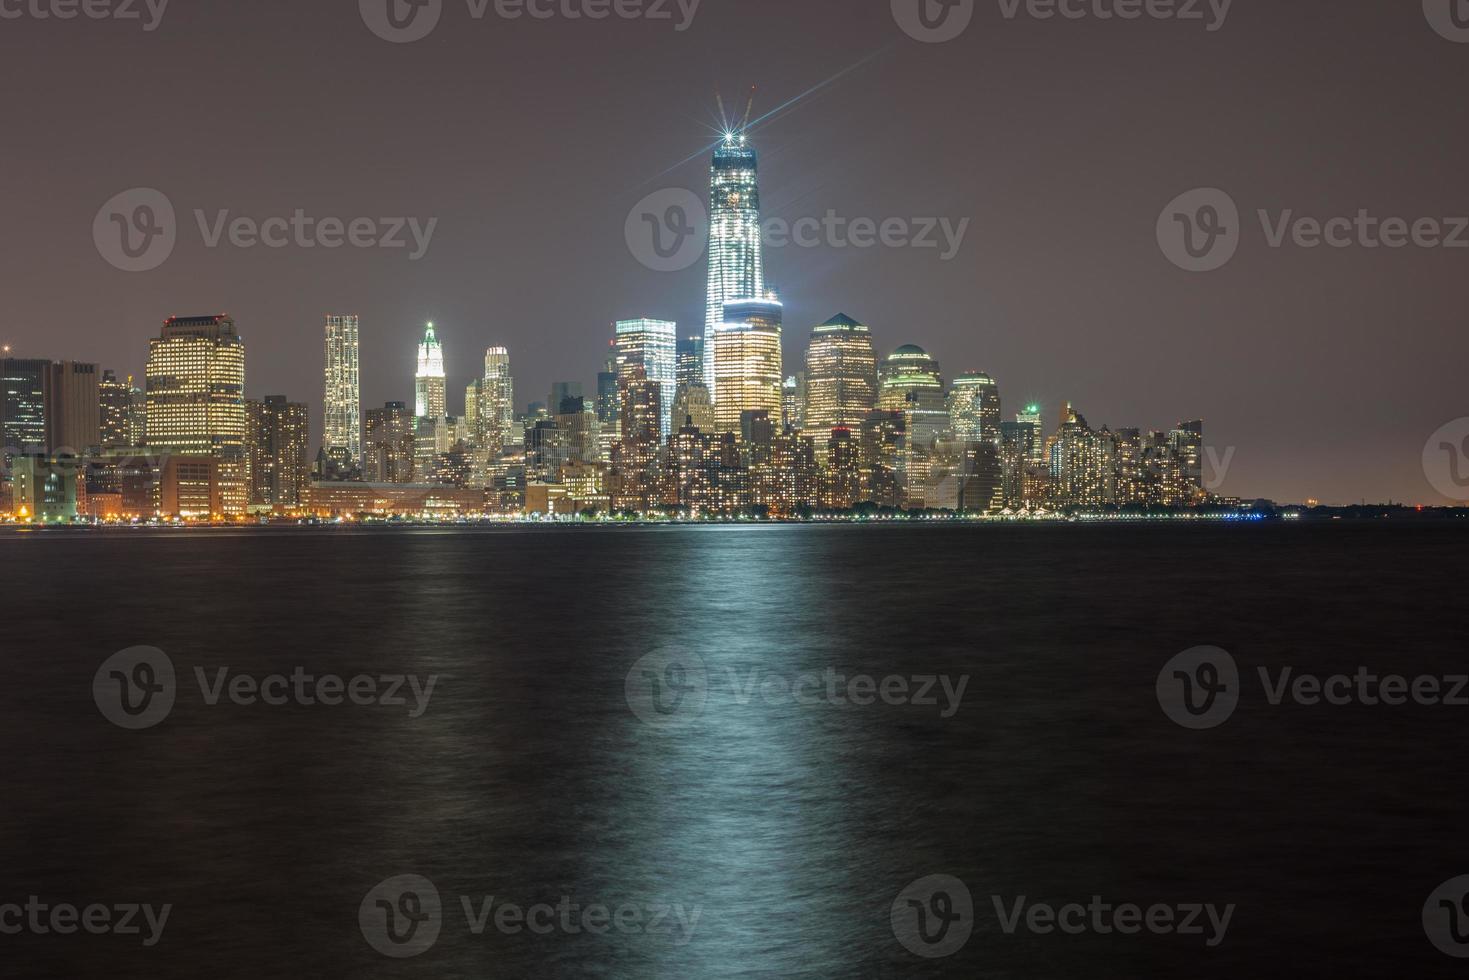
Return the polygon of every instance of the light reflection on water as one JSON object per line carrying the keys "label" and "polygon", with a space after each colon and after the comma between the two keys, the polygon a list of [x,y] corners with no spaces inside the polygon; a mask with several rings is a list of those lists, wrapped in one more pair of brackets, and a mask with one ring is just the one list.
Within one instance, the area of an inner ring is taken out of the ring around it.
{"label": "light reflection on water", "polygon": [[[1158,666],[1181,649],[1211,641],[1254,663],[1323,661],[1376,647],[1435,664],[1432,626],[1409,600],[1457,565],[1457,541],[1418,539],[1371,616],[1350,600],[1363,567],[1387,567],[1403,540],[1302,528],[963,528],[941,527],[707,527],[553,530],[49,534],[10,539],[12,576],[4,597],[18,700],[0,718],[8,756],[0,840],[7,880],[20,890],[176,904],[164,945],[145,953],[97,941],[23,945],[43,974],[197,976],[200,961],[227,975],[734,977],[1204,975],[1257,963],[1288,917],[1295,941],[1359,968],[1412,961],[1414,924],[1393,927],[1391,956],[1336,943],[1343,918],[1300,911],[1348,889],[1392,896],[1451,876],[1441,857],[1456,826],[1432,776],[1398,764],[1404,745],[1420,753],[1457,736],[1440,717],[1272,714],[1248,706],[1212,738],[1183,738],[1150,698]],[[389,708],[209,706],[186,687],[167,722],[143,734],[109,728],[88,699],[91,673],[111,652],[137,643],[166,649],[190,685],[193,670],[441,675],[431,707],[420,720]],[[1239,932],[1205,962],[1186,942],[1004,936],[988,906],[990,894],[1084,900],[1098,892],[1118,899],[1240,902]],[[555,904],[564,894],[583,904],[677,905],[700,914],[693,936],[468,934],[458,900]],[[974,939],[949,961],[917,961],[893,940],[887,906],[909,881],[941,872],[967,881],[980,908]],[[357,931],[356,908],[370,888],[393,874],[423,874],[439,887],[447,913],[441,938],[420,960],[381,959]],[[847,675],[970,675],[965,700],[951,719],[920,705],[801,704],[757,681],[831,670]],[[665,730],[642,722],[624,699],[628,671],[658,649],[694,652],[708,672],[708,701],[687,725]],[[55,629],[57,604],[108,610],[76,630]],[[1289,845],[1305,832],[1324,842],[1314,853]],[[1407,798],[1419,808],[1409,820],[1387,800]]]}

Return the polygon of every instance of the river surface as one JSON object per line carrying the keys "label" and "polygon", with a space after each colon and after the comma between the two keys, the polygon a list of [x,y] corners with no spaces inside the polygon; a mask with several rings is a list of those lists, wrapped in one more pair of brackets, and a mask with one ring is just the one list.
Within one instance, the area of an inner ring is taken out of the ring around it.
{"label": "river surface", "polygon": [[[1,915],[0,972],[8,976],[108,977],[1113,978],[1463,976],[1464,963],[1435,950],[1422,917],[1432,891],[1469,870],[1463,792],[1467,706],[1270,700],[1282,674],[1447,676],[1469,672],[1462,627],[1467,526],[1343,524],[1291,526],[702,526],[627,528],[145,530],[9,532],[0,536],[7,681],[0,696],[0,904],[48,906]],[[1179,671],[1226,706],[1185,714],[1158,689],[1176,682],[1170,659],[1201,646],[1221,650]],[[100,934],[65,930],[67,905],[94,912]]]}

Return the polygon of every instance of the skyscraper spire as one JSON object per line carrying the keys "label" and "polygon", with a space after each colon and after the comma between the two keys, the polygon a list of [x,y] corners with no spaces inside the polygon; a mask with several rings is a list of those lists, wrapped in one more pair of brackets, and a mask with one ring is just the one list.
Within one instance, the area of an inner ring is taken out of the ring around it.
{"label": "skyscraper spire", "polygon": [[446,376],[443,351],[435,333],[434,323],[430,322],[427,326],[423,342],[418,346],[415,392],[415,414],[419,417],[441,418],[447,415],[446,398]]}
{"label": "skyscraper spire", "polygon": [[724,304],[731,301],[764,298],[764,275],[761,237],[757,155],[748,138],[749,110],[743,123],[735,125],[725,120],[721,109],[721,119],[727,127],[715,149],[711,169],[709,266],[703,372],[706,386],[714,393],[716,385],[714,331],[723,319]]}

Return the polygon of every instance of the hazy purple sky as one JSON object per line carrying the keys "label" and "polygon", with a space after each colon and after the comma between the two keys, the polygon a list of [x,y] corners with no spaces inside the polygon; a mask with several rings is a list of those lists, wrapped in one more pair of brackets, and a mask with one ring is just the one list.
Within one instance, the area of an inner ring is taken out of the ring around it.
{"label": "hazy purple sky", "polygon": [[[0,171],[4,176],[0,335],[18,354],[83,359],[141,375],[149,338],[168,314],[231,312],[248,342],[248,391],[308,401],[319,430],[324,312],[362,315],[364,406],[412,398],[413,351],[425,321],[435,320],[448,355],[452,411],[490,344],[511,348],[521,403],[543,399],[552,380],[595,380],[614,318],[654,315],[700,327],[705,267],[672,274],[646,270],[624,245],[624,218],[642,196],[666,186],[704,191],[716,84],[733,105],[758,82],[757,116],[841,75],[757,130],[766,216],[971,219],[961,252],[945,263],[933,249],[776,249],[767,252],[768,276],[786,300],[787,371],[798,367],[811,326],[842,310],[872,326],[882,352],[916,342],[938,357],[947,375],[982,368],[1000,380],[1007,415],[1032,398],[1052,416],[1068,398],[1095,424],[1160,428],[1200,416],[1219,455],[1235,447],[1223,492],[1285,499],[1438,501],[1420,462],[1430,432],[1469,411],[1465,397],[1467,249],[1269,248],[1255,210],[1314,216],[1469,216],[1469,147],[1461,101],[1469,87],[1469,48],[1435,34],[1418,2],[1236,0],[1221,30],[1179,20],[1007,19],[998,0],[978,0],[968,31],[946,44],[920,44],[899,30],[887,0],[703,0],[688,31],[662,20],[514,20],[472,17],[466,0],[447,0],[437,30],[417,43],[389,44],[368,30],[353,0],[172,0],[154,32],[135,21],[0,19]],[[403,250],[205,247],[193,211],[265,219],[302,209],[310,216],[439,218],[428,255],[414,263]],[[109,197],[136,186],[162,190],[179,213],[178,246],[161,268],[136,274],[113,269],[93,246],[92,219]],[[1163,256],[1154,229],[1167,202],[1198,186],[1226,189],[1244,216],[1238,255],[1219,272],[1186,273]]]}

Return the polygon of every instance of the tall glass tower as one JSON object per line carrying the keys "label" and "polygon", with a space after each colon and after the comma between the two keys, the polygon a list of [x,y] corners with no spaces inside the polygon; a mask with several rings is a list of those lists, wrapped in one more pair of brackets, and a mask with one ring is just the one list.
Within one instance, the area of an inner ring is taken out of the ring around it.
{"label": "tall glass tower", "polygon": [[731,301],[764,298],[765,294],[760,219],[757,155],[742,126],[725,133],[715,150],[711,170],[709,268],[704,347],[703,380],[717,404],[715,330],[724,320],[724,305]]}
{"label": "tall glass tower", "polygon": [[619,381],[631,380],[637,368],[643,368],[643,380],[659,385],[661,402],[660,443],[676,431],[672,413],[677,387],[677,326],[675,322],[643,318],[635,320],[617,321],[615,325],[615,356]]}
{"label": "tall glass tower", "polygon": [[418,347],[415,393],[415,412],[417,417],[443,418],[447,415],[446,396],[446,379],[443,350],[436,337],[434,323],[428,323],[424,340]]}
{"label": "tall glass tower", "polygon": [[245,348],[233,319],[224,315],[169,318],[164,325],[160,337],[151,339],[146,371],[147,438],[149,447],[181,454],[217,454],[224,450],[244,450],[248,426],[245,398]]}
{"label": "tall glass tower", "polygon": [[878,360],[868,327],[843,314],[839,314],[813,330],[806,357],[804,422],[805,434],[816,438],[818,446],[825,446],[834,428],[846,428],[858,433],[864,419],[876,407],[878,394]]}
{"label": "tall glass tower", "polygon": [[784,384],[782,352],[782,305],[776,300],[742,299],[726,304],[720,325],[715,334],[714,349],[718,369],[713,397],[716,430],[722,433],[742,431],[742,413],[750,411],[767,411],[771,420],[781,420]]}
{"label": "tall glass tower", "polygon": [[484,372],[478,404],[479,424],[485,448],[491,449],[497,454],[507,441],[514,421],[515,400],[510,354],[506,347],[492,347],[487,349],[484,364]]}
{"label": "tall glass tower", "polygon": [[325,386],[324,445],[330,455],[333,450],[345,451],[349,466],[360,466],[362,462],[362,442],[359,361],[359,318],[354,315],[327,315],[325,326]]}

